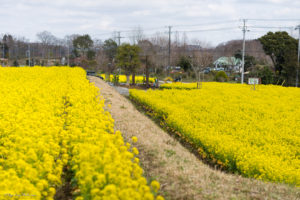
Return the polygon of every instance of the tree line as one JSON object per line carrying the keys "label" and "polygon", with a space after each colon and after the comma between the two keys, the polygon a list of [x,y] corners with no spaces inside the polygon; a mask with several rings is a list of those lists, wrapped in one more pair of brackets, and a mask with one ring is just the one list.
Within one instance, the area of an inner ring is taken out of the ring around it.
{"label": "tree line", "polygon": [[[108,39],[104,41],[93,39],[88,35],[67,35],[61,40],[48,31],[44,31],[37,34],[38,42],[30,42],[25,38],[17,38],[8,34],[4,34],[0,43],[1,51],[2,65],[39,65],[43,66],[60,65],[80,66],[87,69],[104,72],[108,75],[117,72],[133,76],[133,84],[135,74],[145,74],[147,81],[150,74],[162,74],[169,75],[170,66],[168,68],[168,60],[170,56],[171,66],[180,66],[184,71],[184,76],[190,76],[197,80],[200,80],[200,74],[207,67],[214,67],[213,62],[220,57],[224,56],[237,58],[241,59],[241,51],[242,43],[239,39],[223,43],[215,47],[196,39],[190,41],[185,34],[181,40],[177,37],[173,37],[170,48],[171,50],[169,55],[168,48],[168,38],[163,34],[158,33],[154,36],[150,38],[146,38],[143,34],[141,28],[132,34],[131,43],[123,43],[118,45],[116,38]],[[287,32],[270,32],[256,40],[246,40],[245,71],[249,71],[249,76],[259,77],[264,84],[273,84],[294,85],[296,76],[298,40],[288,35]]]}

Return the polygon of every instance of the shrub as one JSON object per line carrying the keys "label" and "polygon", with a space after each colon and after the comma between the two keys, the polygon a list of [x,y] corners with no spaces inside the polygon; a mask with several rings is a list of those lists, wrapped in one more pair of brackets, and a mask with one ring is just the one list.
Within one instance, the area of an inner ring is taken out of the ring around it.
{"label": "shrub", "polygon": [[18,61],[16,60],[13,62],[13,66],[18,67],[19,65]]}
{"label": "shrub", "polygon": [[220,82],[224,82],[228,81],[228,77],[224,71],[220,71],[216,73],[218,74],[215,75],[215,81]]}
{"label": "shrub", "polygon": [[267,66],[258,65],[254,67],[250,73],[250,76],[261,78],[262,85],[263,84],[273,84],[274,82],[275,75],[273,71]]}

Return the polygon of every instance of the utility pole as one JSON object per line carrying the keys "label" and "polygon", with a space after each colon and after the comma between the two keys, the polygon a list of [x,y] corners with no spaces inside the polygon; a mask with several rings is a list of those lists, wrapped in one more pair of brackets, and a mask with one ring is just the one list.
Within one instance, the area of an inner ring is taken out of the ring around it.
{"label": "utility pole", "polygon": [[299,25],[294,29],[297,30],[298,28],[298,60],[296,72],[296,82],[295,86],[298,87],[299,72],[299,68],[300,56],[300,25]]}
{"label": "utility pole", "polygon": [[3,60],[5,57],[5,51],[4,44],[4,40],[2,40],[2,52]]}
{"label": "utility pole", "polygon": [[15,49],[14,54],[15,52],[15,56],[14,56],[17,61],[18,59],[18,51],[19,53],[18,48],[18,44],[15,43],[14,45]]}
{"label": "utility pole", "polygon": [[171,63],[171,32],[172,26],[168,26],[169,32],[169,38],[168,53],[168,67],[170,67]]}
{"label": "utility pole", "polygon": [[71,66],[70,65],[69,59],[70,53],[69,41],[67,44],[67,55],[68,53],[67,62],[67,66]]}
{"label": "utility pole", "polygon": [[121,32],[120,31],[116,33],[119,35],[116,37],[118,40],[118,46],[120,46],[121,42],[121,37],[122,39],[121,35]]}
{"label": "utility pole", "polygon": [[[2,64],[3,66],[5,62],[4,63],[5,54],[4,45],[4,41],[2,38],[2,55],[3,59]],[[1,66],[1,62],[0,64]]]}
{"label": "utility pole", "polygon": [[241,80],[241,84],[245,83],[244,82],[244,69],[245,57],[244,59],[245,55],[245,39],[246,31],[248,31],[246,25],[246,19],[243,19],[243,29],[242,27],[243,35],[243,44],[242,59],[242,67]]}
{"label": "utility pole", "polygon": [[30,44],[28,44],[28,51],[27,49],[28,55],[28,65],[31,66],[31,61],[30,48]]}

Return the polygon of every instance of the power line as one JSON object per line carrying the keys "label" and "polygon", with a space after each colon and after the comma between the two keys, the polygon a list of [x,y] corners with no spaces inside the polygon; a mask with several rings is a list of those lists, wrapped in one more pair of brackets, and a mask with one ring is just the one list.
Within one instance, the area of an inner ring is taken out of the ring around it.
{"label": "power line", "polygon": [[187,27],[196,26],[211,25],[224,24],[234,22],[238,22],[238,20],[225,20],[227,21],[212,22],[203,23],[199,24],[183,25],[173,25],[173,27]]}
{"label": "power line", "polygon": [[[218,24],[228,24],[232,23],[233,26],[239,19],[233,19],[231,20],[225,20],[212,22],[208,22],[193,24],[186,24],[188,25],[181,24],[173,25],[172,28],[176,28],[178,33],[188,33],[196,35],[192,33],[218,32],[224,31],[223,35],[229,32],[230,35],[233,32],[238,30],[238,25],[229,27],[218,27]],[[252,34],[257,35],[252,37],[259,37],[259,34],[265,32],[269,29],[269,31],[275,31],[275,29],[279,29],[281,31],[288,31],[293,36],[293,32],[294,26],[263,26],[265,25],[260,26],[259,24],[254,23],[254,25],[247,26],[247,28],[251,28]],[[142,29],[142,31],[146,31],[146,34],[143,34],[144,37],[147,38],[155,37],[157,33],[164,33],[160,30],[166,27],[158,26],[156,27]],[[247,21],[249,20],[252,21],[275,21],[273,22],[281,21],[285,22],[296,21],[300,21],[300,19],[262,19],[243,19]],[[115,39],[120,45],[121,41],[121,38],[131,38],[130,36],[126,36],[120,37],[121,33],[125,33],[134,32],[136,29],[129,30],[124,28],[124,30],[119,30],[118,35]],[[100,38],[104,39],[106,35],[112,34],[112,32],[103,32],[105,33],[93,34],[96,36],[105,36]],[[169,32],[165,36],[171,39]],[[186,26],[187,30],[183,30]],[[162,34],[161,37],[164,37]]]}
{"label": "power line", "polygon": [[[143,29],[143,31],[156,30],[162,29],[166,28],[163,26],[159,26],[161,27],[149,28]],[[128,30],[128,32],[131,32],[133,30]]]}
{"label": "power line", "polygon": [[278,26],[280,27],[276,27],[268,26],[270,27],[266,26],[247,26],[250,28],[267,29],[290,29],[295,27],[290,26],[282,27]]}
{"label": "power line", "polygon": [[178,31],[179,33],[182,32],[207,32],[216,31],[231,30],[239,28],[237,27],[227,27],[229,28],[224,28],[210,29],[195,30],[183,31]]}
{"label": "power line", "polygon": [[[183,25],[185,24],[178,25],[174,25],[171,27],[193,27],[197,26],[199,27],[203,26],[207,26],[230,23],[237,22],[239,21],[237,19],[233,19],[231,20],[226,20],[213,22],[209,22],[197,24],[193,24]],[[178,31],[181,32],[200,32],[219,31],[226,30],[235,29],[236,27],[229,28],[227,27],[225,28],[213,28],[196,30]],[[258,21],[300,21],[300,19],[247,19],[245,20]],[[277,29],[275,28],[282,29],[289,29],[292,27],[285,27],[265,26],[253,26],[250,28],[255,28],[260,29],[258,28],[265,29]],[[143,29],[143,31],[152,31],[159,30],[164,28],[163,26],[160,26],[156,27]],[[107,35],[111,34],[111,32],[104,32],[106,33],[93,34],[98,36]],[[126,29],[124,30],[120,30],[120,32],[127,33],[125,32],[130,32],[134,31],[134,29],[130,30]]]}
{"label": "power line", "polygon": [[262,19],[264,18],[258,19],[259,18],[255,19],[248,19],[246,20],[253,21],[300,21],[300,19]]}
{"label": "power line", "polygon": [[[239,20],[238,19],[222,20],[222,21],[199,23],[199,24],[187,24],[186,26],[185,24],[172,25],[172,27],[193,27],[193,26],[204,26],[204,25],[209,25],[227,24],[228,23],[238,22]],[[262,17],[261,19],[245,19],[249,21],[300,21],[300,19],[263,19]],[[122,28],[119,27],[113,27],[117,29],[121,29],[120,32],[131,32],[134,31],[134,27],[132,29],[124,28],[123,26]],[[149,31],[149,30],[159,30],[160,29],[166,28],[164,26],[157,26],[158,27],[146,28],[146,29],[143,29],[144,31]],[[94,34],[94,35],[107,35],[107,34],[110,34],[112,32],[100,33],[100,34]],[[124,29],[122,30],[123,27]]]}
{"label": "power line", "polygon": [[98,36],[105,35],[109,35],[113,33],[111,32],[107,32],[105,33],[101,33],[93,34],[93,36]]}
{"label": "power line", "polygon": [[[198,24],[182,25],[172,25],[172,27],[188,27],[197,26],[210,25],[225,24],[225,23],[238,22],[238,20],[228,20],[226,21],[212,22],[212,23],[210,22]],[[148,31],[153,30],[151,31],[158,30],[165,28],[164,26],[158,26],[156,27],[143,29],[143,31]],[[124,33],[126,32],[130,32],[134,31],[134,28],[130,29],[125,28],[127,29],[121,30],[119,31]],[[94,34],[95,35],[106,35],[112,32],[106,32],[108,33]]]}
{"label": "power line", "polygon": [[[212,23],[193,24],[191,25],[175,25],[171,27],[190,27],[195,26],[212,25],[221,24],[233,22],[237,22],[237,20],[226,20],[228,21],[224,21]],[[199,30],[183,31],[181,32],[193,32],[211,31],[226,30],[222,28],[223,29],[215,29]],[[144,31],[152,31],[159,30],[164,28],[166,27],[161,26],[160,27],[156,27],[152,28],[142,29]],[[101,33],[97,34],[93,34],[93,35],[98,36],[104,35],[108,35],[112,33],[112,31],[110,32]],[[130,32],[134,31],[134,29],[130,30],[128,30],[124,29],[126,30],[120,30],[120,32],[127,33],[125,32]]]}
{"label": "power line", "polygon": [[[120,28],[116,27],[112,27],[114,28],[121,31],[122,32],[131,32],[140,27],[138,26],[134,27],[130,27],[122,28],[118,27]],[[144,29],[142,30],[154,30],[163,29],[166,27],[164,26],[156,26],[158,27],[154,27],[150,28],[151,27]]]}

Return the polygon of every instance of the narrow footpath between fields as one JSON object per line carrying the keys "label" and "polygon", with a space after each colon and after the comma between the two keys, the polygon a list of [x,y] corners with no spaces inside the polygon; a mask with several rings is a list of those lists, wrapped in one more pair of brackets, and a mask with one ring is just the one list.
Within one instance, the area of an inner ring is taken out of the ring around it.
{"label": "narrow footpath between fields", "polygon": [[281,184],[266,183],[257,180],[244,178],[238,175],[228,174],[214,169],[203,163],[194,155],[184,147],[175,139],[165,132],[146,116],[138,111],[130,101],[121,95],[113,88],[97,77],[88,77],[101,90],[101,94],[106,100],[106,105],[111,104],[107,108],[112,115],[115,121],[115,129],[121,131],[125,141],[130,141],[131,136],[138,136],[138,142],[134,145],[140,150],[140,162],[145,172],[145,176],[148,180],[157,179],[161,184],[161,194],[167,199],[262,199],[300,199],[300,190],[296,188]]}

